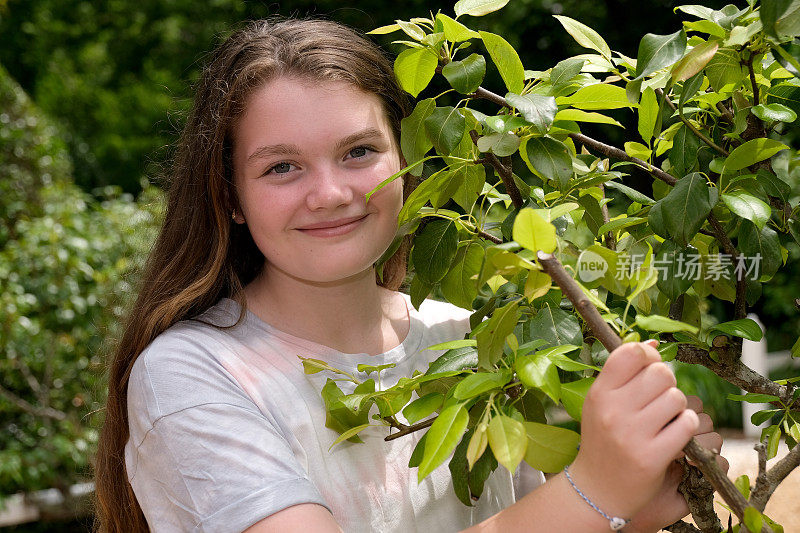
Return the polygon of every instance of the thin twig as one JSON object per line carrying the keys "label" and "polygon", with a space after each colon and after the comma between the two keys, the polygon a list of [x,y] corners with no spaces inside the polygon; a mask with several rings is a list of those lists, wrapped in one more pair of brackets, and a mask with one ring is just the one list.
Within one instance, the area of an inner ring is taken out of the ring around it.
{"label": "thin twig", "polygon": [[620,149],[606,144],[580,133],[570,133],[569,137],[587,147],[595,150],[608,157],[633,163],[657,178],[672,186],[677,183],[677,178],[662,170],[640,159],[630,156],[624,151]]}
{"label": "thin twig", "polygon": [[[501,179],[514,207],[518,209],[525,205],[519,190],[514,182],[513,173],[510,167],[504,164],[492,152],[487,152],[483,154],[487,162],[494,168]],[[469,132],[474,143],[477,145],[479,136],[475,129]]]}
{"label": "thin twig", "polygon": [[688,119],[683,114],[682,109],[678,109],[668,96],[664,94],[663,89],[656,89],[656,93],[661,97],[663,97],[668,105],[673,111],[677,111],[680,119],[684,124],[693,134],[707,145],[719,153],[724,156],[728,156],[729,152],[715,143],[705,135],[694,127]]}
{"label": "thin twig", "polygon": [[496,244],[500,244],[504,241],[502,239],[494,236],[482,230],[478,229],[477,228],[477,232],[479,236]]}
{"label": "thin twig", "polygon": [[748,70],[753,92],[753,106],[759,105],[760,98],[758,84],[757,84],[753,67],[753,56],[747,61]]}
{"label": "thin twig", "polygon": [[65,412],[56,409],[48,406],[44,407],[38,407],[33,405],[2,386],[0,386],[0,395],[22,410],[33,415],[42,417],[51,418],[58,420],[64,420],[67,416]]}
{"label": "thin twig", "polygon": [[758,472],[755,484],[750,497],[750,503],[762,513],[766,504],[766,500],[762,500],[763,495],[768,493],[769,488],[769,484],[766,465],[767,461],[767,446],[766,442],[759,442],[753,447],[757,451],[758,459]]}
{"label": "thin twig", "polygon": [[[607,247],[611,250],[616,251],[616,241],[613,230],[606,231],[606,243]],[[601,212],[604,225],[610,222],[608,207],[608,203],[604,202],[601,207]],[[603,184],[602,183],[598,185],[598,186],[603,196],[605,192]]]}
{"label": "thin twig", "polygon": [[394,417],[385,417],[384,419],[389,421],[391,426],[399,429],[398,432],[391,434],[384,438],[385,441],[389,441],[409,434],[431,426],[437,417],[433,417],[409,426],[398,422],[396,420],[392,421]]}
{"label": "thin twig", "polygon": [[788,454],[781,459],[770,469],[766,472],[767,483],[763,486],[757,486],[751,495],[750,504],[762,511],[766,506],[767,502],[774,491],[787,476],[796,468],[800,465],[800,445],[796,445]]}

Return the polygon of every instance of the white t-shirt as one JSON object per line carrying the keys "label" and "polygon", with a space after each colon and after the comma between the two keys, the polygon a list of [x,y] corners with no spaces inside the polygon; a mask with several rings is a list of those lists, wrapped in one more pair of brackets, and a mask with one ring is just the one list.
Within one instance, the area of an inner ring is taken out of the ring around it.
{"label": "white t-shirt", "polygon": [[[446,532],[464,530],[512,504],[517,496],[544,482],[544,477],[523,462],[514,477],[501,466],[487,480],[481,499],[469,508],[455,497],[447,461],[418,485],[416,468],[408,469],[409,458],[423,431],[387,442],[388,427],[370,427],[359,434],[365,443],[344,442],[329,450],[338,433],[324,426],[326,414],[320,392],[330,373],[305,374],[298,355],[324,360],[365,380],[367,376],[357,371],[357,364],[397,364],[380,375],[384,389],[416,370],[424,371],[443,352],[424,349],[431,345],[461,338],[468,329],[468,312],[445,303],[427,300],[417,313],[405,295],[410,318],[410,331],[402,344],[381,355],[346,354],[275,329],[250,312],[236,328],[220,329],[196,320],[181,321],[156,338],[139,357],[132,368],[128,391],[130,438],[125,448],[126,473],[152,532],[239,532],[287,506],[313,501],[328,508],[345,532]],[[240,308],[234,301],[225,298],[200,316],[204,321],[227,326],[236,322]],[[353,383],[337,382],[346,394],[352,392]]]}

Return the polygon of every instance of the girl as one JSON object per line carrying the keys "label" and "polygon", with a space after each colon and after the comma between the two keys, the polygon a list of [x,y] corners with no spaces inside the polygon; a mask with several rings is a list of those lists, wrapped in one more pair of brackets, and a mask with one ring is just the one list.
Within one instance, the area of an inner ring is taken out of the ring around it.
{"label": "girl", "polygon": [[99,529],[110,532],[170,531],[454,531],[473,527],[475,531],[608,531],[610,516],[632,519],[627,530],[653,531],[687,514],[676,488],[681,469],[673,460],[692,435],[717,450],[722,443],[697,401],[687,401],[651,344],[628,344],[613,352],[585,401],[582,446],[568,478],[562,473],[547,481],[524,463],[513,478],[501,467],[490,477],[476,507],[466,508],[453,494],[448,468],[442,465],[419,485],[407,462],[420,434],[386,442],[380,427],[362,431],[363,444],[344,443],[328,451],[338,434],[328,428],[320,395],[324,374],[304,375],[298,355],[318,358],[355,373],[359,363],[397,365],[383,374],[384,385],[422,369],[440,354],[425,347],[462,337],[468,329],[468,312],[429,300],[417,312],[397,289],[405,273],[405,245],[386,265],[379,281],[373,265],[393,241],[405,187],[398,179],[365,202],[365,193],[406,165],[399,150],[400,120],[409,113],[408,101],[394,80],[391,64],[373,44],[341,25],[321,20],[256,21],[228,38],[215,52],[200,81],[193,110],[178,144],[163,227],[145,269],[141,287],[110,369],[107,408],[96,464]]}

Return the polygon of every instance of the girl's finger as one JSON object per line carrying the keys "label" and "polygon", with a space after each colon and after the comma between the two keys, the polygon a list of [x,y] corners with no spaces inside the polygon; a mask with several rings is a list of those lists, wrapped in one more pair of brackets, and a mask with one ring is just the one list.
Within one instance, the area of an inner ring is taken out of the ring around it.
{"label": "girl's finger", "polygon": [[703,409],[703,405],[702,401],[699,397],[692,395],[687,395],[688,404],[688,408],[693,410],[698,413],[701,413]]}
{"label": "girl's finger", "polygon": [[595,383],[595,386],[610,389],[615,389],[624,385],[652,362],[660,362],[661,358],[656,349],[643,343],[626,343],[612,351]]}
{"label": "girl's finger", "polygon": [[[641,409],[636,415],[636,419],[643,431],[650,435],[655,436],[676,417],[680,415],[686,408],[686,398],[680,390],[674,387],[665,390],[656,398]],[[692,411],[695,419],[698,415]]]}
{"label": "girl's finger", "polygon": [[625,395],[626,402],[631,409],[642,409],[662,394],[668,389],[676,386],[676,379],[670,368],[664,363],[658,362],[649,365],[643,369],[633,378],[617,391]]}

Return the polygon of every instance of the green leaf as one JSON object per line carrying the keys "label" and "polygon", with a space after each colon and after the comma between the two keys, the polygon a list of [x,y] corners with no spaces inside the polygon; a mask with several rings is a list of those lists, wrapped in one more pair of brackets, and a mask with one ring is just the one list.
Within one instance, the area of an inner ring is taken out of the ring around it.
{"label": "green leaf", "polygon": [[518,136],[512,133],[492,133],[478,139],[477,147],[482,152],[491,152],[500,157],[508,156],[516,153],[520,145],[520,140]]}
{"label": "green leaf", "polygon": [[457,18],[463,15],[482,16],[500,9],[506,5],[509,0],[460,0],[454,5],[454,10]]}
{"label": "green leaf", "polygon": [[510,91],[506,96],[505,99],[508,104],[517,109],[525,120],[532,125],[539,134],[544,134],[550,127],[558,110],[555,98],[551,96],[532,94],[521,96]]}
{"label": "green leaf", "polygon": [[737,241],[740,252],[747,257],[752,259],[758,255],[760,259],[758,266],[758,270],[759,276],[772,276],[780,267],[782,263],[782,258],[780,248],[780,242],[777,233],[767,226],[761,229],[751,222],[743,219]]}
{"label": "green leaf", "polygon": [[664,35],[646,34],[640,41],[637,58],[637,75],[635,79],[641,79],[650,74],[674,63],[683,57],[686,48],[687,40],[685,32],[682,28],[681,30],[669,35]]}
{"label": "green leaf", "polygon": [[433,145],[440,154],[448,154],[455,150],[458,146],[466,133],[466,121],[464,117],[457,108],[450,106],[444,107],[436,107],[424,121],[424,127]]}
{"label": "green leaf", "polygon": [[512,233],[513,239],[523,247],[535,252],[541,250],[546,253],[553,252],[557,246],[555,227],[540,216],[532,208],[524,208],[518,214],[514,222]]}
{"label": "green leaf", "polygon": [[603,225],[604,221],[602,210],[597,198],[589,194],[586,194],[578,198],[579,203],[584,209],[584,220],[592,233],[596,236],[598,235],[599,228]]}
{"label": "green leaf", "polygon": [[[483,491],[485,482],[491,473],[497,468],[498,464],[491,451],[483,453],[488,443],[488,438],[485,430],[487,424],[468,430],[456,448],[449,464],[449,468],[453,482],[453,488],[460,501],[469,507],[473,506],[472,498],[479,498]],[[482,442],[483,450],[473,449],[472,442]],[[479,451],[481,452],[477,458],[475,454]],[[480,431],[481,426],[484,430]]]}
{"label": "green leaf", "polygon": [[484,43],[509,92],[520,94],[524,86],[524,68],[515,49],[501,36],[485,31],[479,31]]}
{"label": "green leaf", "polygon": [[483,454],[488,444],[488,437],[487,433],[488,425],[484,423],[480,423],[474,430],[469,440],[466,455],[469,471],[477,461]]}
{"label": "green leaf", "polygon": [[441,23],[443,31],[447,40],[451,42],[458,42],[465,41],[472,38],[480,38],[480,34],[474,31],[452,18],[442,13],[437,13],[436,18],[437,22]]}
{"label": "green leaf", "polygon": [[441,282],[442,295],[451,303],[465,309],[472,310],[472,302],[477,295],[478,290],[476,277],[480,272],[485,253],[483,248],[478,243],[470,243],[459,249],[452,266]]}
{"label": "green leaf", "polygon": [[517,324],[520,314],[517,301],[512,301],[495,311],[491,318],[486,321],[486,325],[476,334],[476,339],[478,343],[478,364],[481,368],[490,369],[499,360],[502,355],[506,337],[513,332]]}
{"label": "green leaf", "polygon": [[420,463],[418,473],[418,481],[420,482],[429,474],[446,460],[459,442],[466,428],[469,418],[468,412],[462,404],[455,404],[443,410],[432,424],[426,435],[424,454]]}
{"label": "green leaf", "polygon": [[[408,163],[415,163],[424,157],[433,146],[425,129],[425,121],[436,108],[436,102],[432,97],[419,101],[411,114],[400,121],[400,147],[403,153],[403,156]],[[414,176],[422,176],[422,165],[418,165],[412,169],[410,173]]]}
{"label": "green leaf", "polygon": [[394,64],[394,69],[396,77],[402,88],[416,98],[422,90],[426,88],[433,77],[438,63],[438,56],[428,48],[410,48],[400,53],[397,57]]}
{"label": "green leaf", "polygon": [[565,97],[558,97],[556,101],[558,105],[569,105],[576,108],[584,110],[592,110],[615,109],[629,107],[632,105],[628,98],[624,88],[614,85],[602,83],[598,83],[583,87],[572,95]]}
{"label": "green leaf", "polygon": [[782,104],[793,110],[796,114],[800,114],[800,86],[789,83],[782,83],[770,88],[767,97],[767,104],[776,103]]}
{"label": "green leaf", "polygon": [[719,47],[719,41],[714,40],[697,44],[692,49],[684,58],[675,65],[672,76],[673,80],[677,82],[687,80],[700,72],[709,63],[716,53]]}
{"label": "green leaf", "polygon": [[776,424],[762,430],[761,441],[767,440],[767,460],[774,458],[777,454],[778,446],[779,446],[781,433],[780,426]]}
{"label": "green leaf", "polygon": [[525,455],[528,441],[523,423],[503,414],[492,417],[488,427],[488,443],[497,461],[513,474]]}
{"label": "green leaf", "polygon": [[408,467],[410,468],[414,468],[419,466],[421,462],[424,452],[427,433],[424,433],[420,438],[415,447],[413,451],[409,460]]}
{"label": "green leaf", "polygon": [[561,61],[552,68],[550,75],[550,82],[555,91],[568,84],[573,78],[579,74],[586,60],[578,57],[573,57]]}
{"label": "green leaf", "polygon": [[681,11],[690,15],[703,19],[711,19],[715,11],[712,8],[700,5],[683,5],[675,8],[676,11]]}
{"label": "green leaf", "polygon": [[721,323],[713,326],[712,330],[719,331],[732,336],[741,337],[753,341],[760,341],[763,336],[761,328],[756,322],[751,319],[740,319]]}
{"label": "green leaf", "polygon": [[688,101],[694,97],[701,88],[704,81],[705,77],[702,73],[698,73],[688,79],[683,83],[679,100],[679,108],[682,109]]}
{"label": "green leaf", "polygon": [[587,377],[576,381],[561,384],[561,402],[568,414],[576,421],[580,421],[582,414],[582,407],[587,393],[595,378],[593,377]]}
{"label": "green leaf", "polygon": [[367,32],[367,34],[382,35],[392,33],[401,29],[399,24],[392,24],[390,25],[382,26]]}
{"label": "green leaf", "polygon": [[553,308],[549,304],[545,304],[528,324],[529,329],[531,334],[531,338],[543,338],[550,346],[569,345],[582,345],[583,339],[580,326],[576,317],[571,313],[564,311],[557,307]]}
{"label": "green leaf", "polygon": [[454,89],[463,94],[467,94],[475,92],[483,80],[486,70],[486,63],[483,56],[474,53],[463,60],[448,62],[442,69],[442,73]]}
{"label": "green leaf", "polygon": [[599,113],[588,112],[578,109],[567,108],[559,111],[555,116],[554,121],[570,121],[594,123],[607,124],[623,127],[622,124],[612,118]]}
{"label": "green leaf", "polygon": [[557,368],[550,359],[546,355],[537,353],[517,358],[515,362],[515,368],[518,377],[521,382],[528,387],[539,389],[546,393],[554,402],[558,402],[560,395],[560,381]]}
{"label": "green leaf", "polygon": [[701,145],[700,139],[694,135],[687,126],[681,125],[673,138],[673,147],[668,156],[670,162],[673,167],[672,173],[678,177],[683,176],[692,170],[698,159],[698,151]]}
{"label": "green leaf", "polygon": [[755,507],[749,506],[744,509],[743,521],[748,530],[752,532],[760,532],[763,524],[763,518],[762,513],[758,511]]}
{"label": "green leaf", "polygon": [[428,369],[425,375],[430,375],[455,371],[459,371],[468,368],[474,368],[478,366],[478,353],[475,347],[466,346],[464,347],[450,349],[430,364]]}
{"label": "green leaf", "polygon": [[769,420],[778,413],[782,411],[781,409],[769,409],[756,412],[751,417],[751,423],[756,426],[758,426]]}
{"label": "green leaf", "polygon": [[708,186],[705,178],[699,173],[692,173],[681,178],[667,196],[658,202],[656,206],[661,205],[665,212],[663,221],[666,231],[679,246],[686,246],[697,233],[713,207],[716,203],[716,190],[712,191]]}
{"label": "green leaf", "polygon": [[418,309],[422,303],[428,296],[432,292],[434,285],[423,280],[419,275],[415,275],[412,279],[410,284],[409,291],[410,300],[415,309]]}
{"label": "green leaf", "polygon": [[453,397],[459,400],[466,400],[495,389],[500,389],[509,382],[509,376],[507,372],[479,372],[463,378],[453,391]]}
{"label": "green leaf", "polygon": [[437,219],[428,223],[414,241],[414,246],[412,254],[412,260],[416,273],[424,281],[430,284],[436,283],[445,276],[457,252],[458,234],[454,222],[450,220]]}
{"label": "green leaf", "polygon": [[613,181],[605,182],[605,186],[618,190],[630,199],[644,205],[650,205],[655,203],[654,200],[634,189],[625,185]]}
{"label": "green leaf", "polygon": [[[750,483],[748,475],[741,475],[735,480],[734,484],[739,491],[744,497],[746,500],[749,499],[750,493]],[[760,533],[760,530],[757,530],[756,533]]]}
{"label": "green leaf", "polygon": [[767,403],[779,400],[779,397],[774,395],[755,393],[747,393],[743,395],[739,394],[727,394],[727,400],[742,401],[749,403]]}
{"label": "green leaf", "polygon": [[761,230],[769,219],[771,214],[770,206],[758,198],[744,191],[739,190],[721,195],[721,199],[728,207],[731,211],[741,217],[751,221]]}
{"label": "green leaf", "polygon": [[572,155],[564,143],[549,137],[534,137],[530,136],[523,138],[520,150],[521,155],[531,171],[537,173],[547,179],[555,180],[563,188],[568,184],[573,175]]}
{"label": "green leaf", "polygon": [[329,447],[329,451],[338,444],[345,440],[353,439],[357,434],[371,425],[370,423],[366,423],[361,425],[351,428],[343,432]]}
{"label": "green leaf", "polygon": [[410,37],[418,41],[420,41],[425,38],[426,35],[423,29],[415,23],[401,20],[397,20],[396,22],[401,29]]}
{"label": "green leaf", "polygon": [[790,352],[791,356],[792,357],[796,358],[800,358],[800,336],[795,343],[793,345]]}
{"label": "green leaf", "polygon": [[751,108],[751,112],[760,119],[768,122],[773,121],[777,121],[790,123],[795,121],[797,118],[797,114],[790,108],[782,104],[775,103],[771,104],[760,104]]}
{"label": "green leaf", "polygon": [[614,231],[646,222],[648,219],[641,217],[624,217],[622,218],[616,219],[604,224],[598,228],[598,234],[603,234],[609,231]]}
{"label": "green leaf", "polygon": [[687,247],[682,248],[670,240],[665,240],[661,246],[656,257],[656,264],[659,264],[657,287],[663,294],[673,301],[683,294],[691,287],[695,280],[689,274],[688,270],[682,267],[691,254],[698,254],[697,250]]}
{"label": "green leaf", "polygon": [[748,167],[758,162],[771,157],[782,150],[790,148],[783,143],[779,141],[767,138],[756,138],[742,144],[733,150],[726,159],[723,168],[723,173],[732,172]]}
{"label": "green leaf", "polygon": [[592,49],[598,52],[607,59],[611,60],[611,52],[609,46],[605,41],[595,30],[576,20],[565,16],[554,15],[564,28],[576,41],[580,45],[586,48]]}
{"label": "green leaf", "polygon": [[796,0],[776,0],[763,2],[760,11],[760,18],[765,33],[780,40],[800,34],[800,2]]}
{"label": "green leaf", "polygon": [[658,315],[644,316],[646,315],[637,315],[635,322],[637,325],[648,331],[656,331],[664,333],[672,333],[680,331],[687,331],[694,334],[698,333],[698,328],[689,324]]}
{"label": "green leaf", "polygon": [[574,460],[577,454],[580,437],[578,433],[567,429],[534,422],[523,422],[528,439],[528,443],[524,459],[531,467],[546,473],[557,473]]}
{"label": "green leaf", "polygon": [[624,147],[625,151],[629,156],[637,158],[645,161],[649,160],[652,153],[652,150],[646,146],[640,143],[633,141],[629,141],[624,143]]}
{"label": "green leaf", "polygon": [[405,407],[402,412],[408,423],[412,424],[427,417],[442,406],[444,395],[437,392],[433,392],[416,399]]}
{"label": "green leaf", "polygon": [[736,87],[739,83],[745,79],[746,73],[740,62],[739,54],[735,49],[726,47],[724,48],[719,48],[716,53],[706,66],[705,71],[711,85],[714,90],[718,92],[725,90],[729,91]]}
{"label": "green leaf", "polygon": [[649,144],[653,136],[654,130],[659,113],[659,107],[655,92],[651,87],[647,87],[642,93],[641,99],[639,105],[638,130],[643,140]]}
{"label": "green leaf", "polygon": [[460,340],[450,341],[430,346],[425,349],[432,350],[450,350],[458,348],[468,347],[472,346],[473,347],[478,345],[474,339],[462,339]]}

